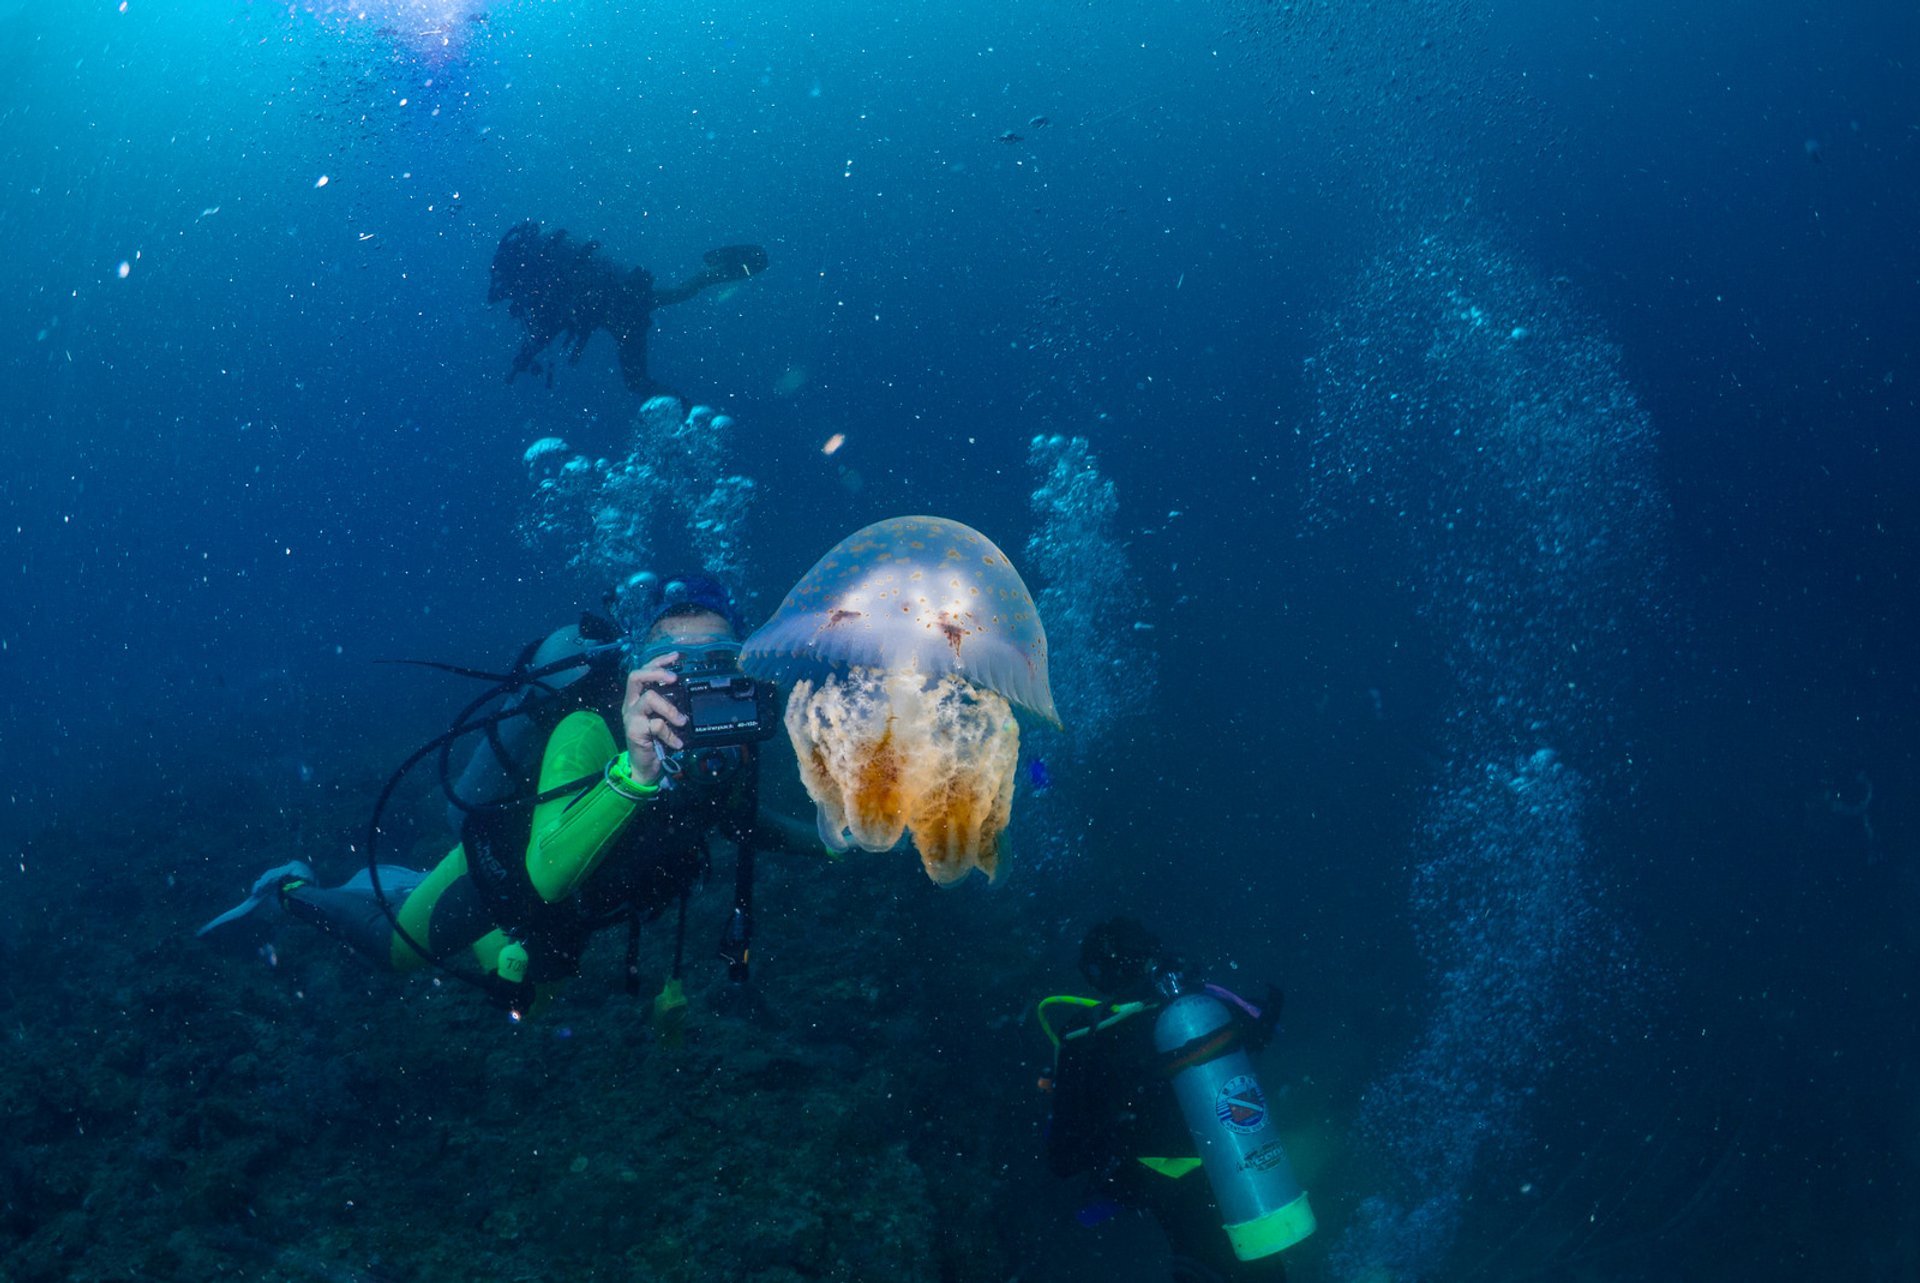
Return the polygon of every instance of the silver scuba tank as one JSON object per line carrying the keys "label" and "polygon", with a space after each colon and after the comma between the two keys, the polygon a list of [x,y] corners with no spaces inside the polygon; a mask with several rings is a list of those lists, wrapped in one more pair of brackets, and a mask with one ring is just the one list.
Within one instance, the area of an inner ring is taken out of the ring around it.
{"label": "silver scuba tank", "polygon": [[1171,1000],[1155,1020],[1154,1045],[1172,1070],[1170,1081],[1203,1165],[1234,1252],[1240,1260],[1254,1260],[1288,1248],[1313,1233],[1315,1217],[1282,1146],[1248,1054],[1232,1029],[1233,1016],[1222,1002],[1175,975],[1161,977]]}

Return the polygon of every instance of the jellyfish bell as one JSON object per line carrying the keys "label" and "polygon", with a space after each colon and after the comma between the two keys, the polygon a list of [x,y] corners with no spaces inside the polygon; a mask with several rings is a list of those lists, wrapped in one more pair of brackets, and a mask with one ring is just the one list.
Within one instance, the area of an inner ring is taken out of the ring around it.
{"label": "jellyfish bell", "polygon": [[1057,725],[1048,679],[1046,636],[1031,595],[1007,556],[982,533],[945,518],[918,516],[882,520],[847,537],[816,564],[742,649],[742,666],[754,676],[791,682],[786,721],[807,790],[818,806],[822,838],[837,849],[890,850],[909,834],[930,876],[940,883],[955,882],[977,867],[993,878],[1011,805],[1018,748],[1017,704]]}
{"label": "jellyfish bell", "polygon": [[783,680],[814,679],[859,667],[920,672],[930,681],[954,673],[972,686],[999,694],[1058,725],[1049,685],[1046,635],[1032,597],[1008,557],[986,536],[958,522],[936,517],[899,517],[875,523],[847,537],[817,562],[788,595],[771,619],[745,642],[742,658],[754,675]]}

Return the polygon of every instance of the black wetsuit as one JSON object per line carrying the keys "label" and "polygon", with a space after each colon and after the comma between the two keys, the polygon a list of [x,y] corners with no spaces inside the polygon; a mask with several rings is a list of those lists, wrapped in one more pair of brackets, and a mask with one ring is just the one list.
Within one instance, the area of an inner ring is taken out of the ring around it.
{"label": "black wetsuit", "polygon": [[551,387],[552,365],[539,359],[550,345],[559,342],[569,364],[577,364],[595,330],[608,330],[618,346],[623,379],[631,391],[650,396],[655,389],[647,369],[647,335],[658,300],[651,274],[643,269],[623,270],[602,255],[598,241],[575,241],[563,228],[543,233],[537,223],[528,220],[512,227],[501,239],[492,264],[488,303],[508,302],[510,312],[527,330],[507,377],[509,382],[522,372],[544,375]]}
{"label": "black wetsuit", "polygon": [[[1234,1256],[1204,1171],[1197,1168],[1173,1178],[1140,1160],[1191,1158],[1196,1149],[1152,1042],[1157,1008],[1151,1007],[1114,1023],[1063,1038],[1055,1064],[1047,1152],[1049,1167],[1060,1178],[1092,1173],[1098,1197],[1151,1212],[1166,1234],[1173,1252],[1173,1278],[1181,1283],[1285,1279],[1279,1254],[1246,1263]],[[1268,1028],[1234,1012],[1250,1048],[1265,1044]]]}
{"label": "black wetsuit", "polygon": [[623,382],[636,395],[651,396],[667,392],[648,371],[648,338],[654,310],[689,300],[710,287],[749,278],[766,269],[768,257],[757,245],[726,245],[705,253],[703,269],[677,283],[661,286],[645,268],[623,269],[606,257],[597,241],[573,239],[563,228],[545,232],[530,219],[513,226],[501,237],[490,271],[488,303],[508,302],[510,313],[526,330],[507,377],[509,382],[523,372],[542,376],[552,385],[553,365],[542,356],[556,342],[570,364],[578,364],[594,332],[605,329],[616,342]]}

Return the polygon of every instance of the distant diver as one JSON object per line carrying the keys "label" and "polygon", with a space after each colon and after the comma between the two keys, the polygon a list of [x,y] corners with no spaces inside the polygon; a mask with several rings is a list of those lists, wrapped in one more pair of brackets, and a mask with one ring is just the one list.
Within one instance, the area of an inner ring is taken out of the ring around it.
{"label": "distant diver", "polygon": [[600,253],[599,241],[575,241],[564,228],[543,233],[538,223],[527,219],[504,233],[492,261],[488,303],[508,302],[510,312],[527,330],[507,378],[509,382],[524,372],[544,376],[551,387],[554,364],[540,359],[549,346],[561,340],[569,365],[578,363],[595,330],[605,329],[616,341],[624,383],[635,393],[647,397],[666,391],[648,373],[647,344],[654,309],[687,301],[709,287],[756,277],[769,266],[766,251],[757,245],[726,245],[705,253],[705,268],[675,285],[658,288],[651,273],[640,266],[626,271]]}

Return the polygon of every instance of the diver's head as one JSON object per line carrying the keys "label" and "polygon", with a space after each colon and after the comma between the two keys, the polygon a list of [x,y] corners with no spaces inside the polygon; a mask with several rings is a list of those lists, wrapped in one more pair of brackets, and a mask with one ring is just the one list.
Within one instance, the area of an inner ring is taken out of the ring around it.
{"label": "diver's head", "polygon": [[658,654],[685,648],[738,642],[738,635],[728,620],[717,612],[700,607],[681,607],[657,619],[640,639],[642,654]]}
{"label": "diver's head", "polygon": [[1093,926],[1082,940],[1079,969],[1100,994],[1131,1000],[1151,998],[1162,976],[1178,971],[1178,960],[1163,947],[1161,940],[1134,917],[1116,916]]}
{"label": "diver's head", "polygon": [[674,665],[693,703],[680,705],[693,720],[684,732],[690,743],[686,749],[662,756],[666,782],[676,800],[684,804],[728,796],[733,779],[754,762],[751,753],[741,743],[701,744],[689,732],[702,725],[701,692],[713,690],[713,683],[739,677],[742,620],[730,593],[716,577],[697,572],[659,577],[648,571],[630,577],[617,592],[617,613],[626,631],[628,657],[634,667],[643,668],[666,655],[678,653]]}
{"label": "diver's head", "polygon": [[629,643],[630,654],[636,663],[672,651],[723,645],[738,647],[744,624],[731,594],[719,580],[700,571],[662,577],[649,572],[639,572],[622,584],[615,594],[615,610]]}

